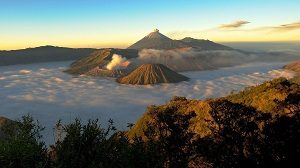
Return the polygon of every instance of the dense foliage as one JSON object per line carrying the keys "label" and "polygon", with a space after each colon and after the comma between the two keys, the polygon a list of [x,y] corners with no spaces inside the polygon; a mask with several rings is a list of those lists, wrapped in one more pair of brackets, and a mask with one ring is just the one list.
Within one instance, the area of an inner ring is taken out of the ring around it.
{"label": "dense foliage", "polygon": [[[239,93],[230,95],[224,98],[232,102],[244,104],[244,105],[256,108],[257,110],[265,113],[269,113],[275,116],[278,115],[284,115],[287,113],[294,113],[286,106],[284,106],[287,101],[291,98],[290,96],[296,95],[300,95],[300,85],[296,83],[290,81],[284,78],[280,78],[270,81],[266,82],[258,86],[250,87]],[[298,105],[298,109],[294,109],[299,111],[299,101],[297,102],[292,102],[297,105]]]}
{"label": "dense foliage", "polygon": [[32,168],[47,167],[48,164],[47,149],[43,142],[41,141],[41,137],[40,132],[44,129],[37,123],[33,122],[33,118],[29,116],[25,116],[19,121],[14,123],[10,122],[1,127],[2,131],[4,132],[5,136],[0,139],[0,167],[15,168],[27,168],[31,167]]}

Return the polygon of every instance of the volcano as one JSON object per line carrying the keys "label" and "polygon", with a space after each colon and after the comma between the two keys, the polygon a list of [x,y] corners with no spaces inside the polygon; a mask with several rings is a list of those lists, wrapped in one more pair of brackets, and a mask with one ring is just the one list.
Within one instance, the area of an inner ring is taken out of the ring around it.
{"label": "volcano", "polygon": [[122,55],[123,58],[129,59],[138,57],[138,51],[136,50],[124,49],[111,49],[107,48],[109,49],[100,49],[95,51],[89,55],[78,60],[72,63],[70,67],[66,70],[64,71],[70,74],[77,75],[101,76],[106,77],[118,77],[127,74],[129,69],[131,70],[131,65],[125,70],[109,70],[104,67],[111,61],[114,54]]}
{"label": "volcano", "polygon": [[186,37],[180,40],[174,40],[160,33],[158,29],[155,29],[155,30],[146,36],[129,47],[127,48],[130,49],[135,49],[139,50],[146,49],[168,50],[186,48],[192,48],[198,50],[234,50],[234,49],[214,42],[209,40],[199,39],[195,39],[190,37]]}
{"label": "volcano", "polygon": [[160,33],[158,29],[155,29],[155,30],[146,36],[129,47],[127,48],[130,49],[139,49],[137,50],[146,49],[171,49],[182,48],[189,47],[183,43],[183,42],[170,39],[170,38]]}
{"label": "volcano", "polygon": [[143,85],[153,84],[166,83],[177,83],[183,81],[187,81],[189,78],[182,75],[172,70],[161,64],[143,64],[137,68],[129,74],[126,76],[117,79],[117,83],[118,82],[122,84]]}

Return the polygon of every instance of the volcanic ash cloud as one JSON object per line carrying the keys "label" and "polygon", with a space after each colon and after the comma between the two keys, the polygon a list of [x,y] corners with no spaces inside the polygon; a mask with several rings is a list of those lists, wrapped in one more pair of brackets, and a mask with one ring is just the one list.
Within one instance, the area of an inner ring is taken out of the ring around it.
{"label": "volcanic ash cloud", "polygon": [[106,66],[107,69],[110,70],[123,69],[127,67],[130,63],[126,58],[121,56],[122,55],[114,54],[112,57],[111,63],[110,61]]}

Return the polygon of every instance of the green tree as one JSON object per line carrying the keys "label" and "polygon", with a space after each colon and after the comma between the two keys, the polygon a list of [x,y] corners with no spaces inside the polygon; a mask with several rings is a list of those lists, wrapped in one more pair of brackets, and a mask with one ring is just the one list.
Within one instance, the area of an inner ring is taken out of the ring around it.
{"label": "green tree", "polygon": [[62,141],[58,141],[53,148],[54,152],[54,160],[57,167],[66,168],[72,167],[73,168],[101,167],[130,167],[130,159],[129,144],[128,140],[124,134],[120,132],[116,132],[116,130],[113,125],[113,121],[111,120],[109,121],[109,125],[107,129],[102,128],[98,120],[89,120],[87,124],[83,124],[80,120],[76,119],[73,123],[63,126],[63,131],[65,131],[66,135]]}
{"label": "green tree", "polygon": [[165,108],[161,108],[154,106],[149,109],[149,114],[151,115],[152,121],[148,123],[148,127],[145,131],[145,134],[149,142],[148,143],[156,144],[159,150],[156,152],[159,152],[161,158],[164,159],[164,167],[187,167],[189,162],[191,158],[195,156],[194,150],[195,144],[194,138],[194,134],[189,129],[190,125],[190,121],[195,115],[194,111],[188,114],[181,113],[177,106],[169,106]]}
{"label": "green tree", "polygon": [[263,160],[265,167],[294,167],[299,163],[300,155],[300,111],[297,111],[295,115],[290,117],[288,116],[283,116],[277,119],[273,122],[266,126],[264,133],[266,137],[266,144],[264,153],[264,160]]}
{"label": "green tree", "polygon": [[44,128],[39,125],[38,121],[34,122],[33,118],[28,115],[22,117],[22,120],[16,122],[12,122],[2,127],[2,130],[5,136],[4,139],[0,140],[0,163],[1,167],[8,168],[42,168],[50,166],[48,159],[47,154],[47,149],[45,146],[43,141],[41,141],[42,135],[41,137],[40,133]]}
{"label": "green tree", "polygon": [[247,107],[243,105],[234,103],[224,100],[218,100],[220,101],[211,102],[212,109],[212,117],[219,127],[212,128],[213,132],[213,136],[202,139],[198,145],[198,151],[201,155],[206,157],[210,162],[214,163],[215,167],[259,167],[262,163],[262,157],[261,153],[263,152],[265,145],[265,141],[264,136],[262,133],[263,125],[271,119],[271,115],[259,113],[253,108]]}

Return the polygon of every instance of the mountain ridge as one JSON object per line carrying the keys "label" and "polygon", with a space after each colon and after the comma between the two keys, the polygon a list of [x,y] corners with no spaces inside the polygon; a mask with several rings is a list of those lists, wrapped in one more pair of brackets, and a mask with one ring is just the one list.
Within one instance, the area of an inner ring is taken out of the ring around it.
{"label": "mountain ridge", "polygon": [[158,29],[155,29],[155,30],[147,35],[146,36],[135,43],[128,47],[128,49],[135,49],[139,50],[144,49],[170,49],[187,48],[191,47],[200,50],[234,50],[233,48],[216,43],[213,42],[208,40],[199,39],[195,39],[190,37],[186,37],[180,40],[174,40],[160,33]]}
{"label": "mountain ridge", "polygon": [[80,59],[81,58],[96,50],[97,49],[87,48],[71,48],[63,47],[51,46],[47,45],[49,46],[41,46],[33,48],[29,48],[16,50],[8,50],[0,51],[0,66],[12,65],[21,64],[27,64],[44,62],[65,61]]}

